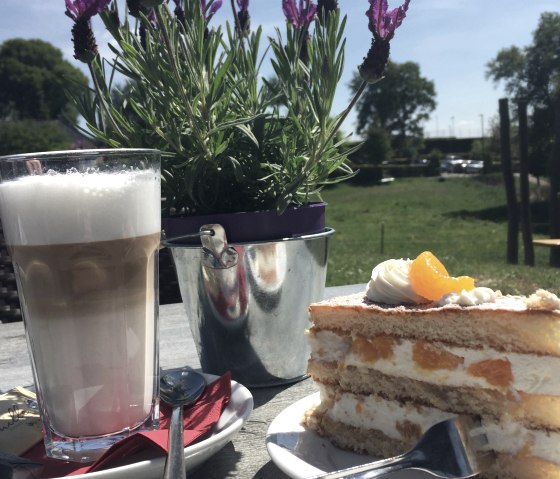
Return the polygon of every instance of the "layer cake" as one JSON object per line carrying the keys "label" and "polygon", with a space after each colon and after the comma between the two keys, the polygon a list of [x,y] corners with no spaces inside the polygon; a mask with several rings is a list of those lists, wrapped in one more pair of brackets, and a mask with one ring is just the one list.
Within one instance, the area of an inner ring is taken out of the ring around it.
{"label": "layer cake", "polygon": [[[478,416],[489,441],[482,452],[494,455],[482,477],[527,479],[560,478],[560,300],[552,293],[541,290],[530,296],[506,296],[486,288],[475,288],[470,278],[454,282],[433,255],[424,253],[416,260],[389,260],[377,266],[365,292],[320,302],[310,306],[310,318],[313,324],[308,333],[311,350],[308,371],[321,390],[321,403],[305,417],[306,424],[341,447],[378,456],[387,457],[403,453],[415,444],[426,429],[435,423],[456,415]],[[426,285],[442,278],[445,282],[470,288],[444,292],[450,284],[430,292]],[[411,274],[419,261],[426,264],[420,286]],[[426,296],[434,297],[445,292],[437,301]]]}

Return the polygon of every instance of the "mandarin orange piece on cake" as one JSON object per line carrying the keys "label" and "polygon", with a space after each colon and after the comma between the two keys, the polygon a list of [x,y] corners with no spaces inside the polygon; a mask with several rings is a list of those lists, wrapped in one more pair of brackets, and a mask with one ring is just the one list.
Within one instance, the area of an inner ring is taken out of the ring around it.
{"label": "mandarin orange piece on cake", "polygon": [[414,290],[417,294],[425,298],[433,301],[437,301],[443,296],[450,293],[459,293],[463,290],[469,291],[475,288],[475,284],[474,279],[467,276],[455,277],[451,277],[444,266],[433,253],[426,251],[418,256],[411,264],[409,274],[411,283]]}

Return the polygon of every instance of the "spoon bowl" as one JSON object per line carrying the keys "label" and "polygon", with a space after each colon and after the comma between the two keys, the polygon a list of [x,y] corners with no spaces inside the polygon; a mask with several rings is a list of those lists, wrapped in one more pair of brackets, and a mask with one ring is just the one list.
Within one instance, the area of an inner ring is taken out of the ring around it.
{"label": "spoon bowl", "polygon": [[160,392],[161,398],[164,402],[173,407],[180,403],[184,406],[194,403],[200,397],[206,385],[206,381],[203,375],[195,371],[188,369],[180,369],[178,370],[172,370],[164,374],[160,381]]}
{"label": "spoon bowl", "polygon": [[168,372],[161,377],[160,382],[160,395],[162,400],[173,408],[172,411],[169,432],[169,443],[167,460],[165,464],[164,475],[164,479],[184,479],[186,475],[184,456],[183,429],[183,407],[194,403],[201,395],[206,385],[206,381],[203,375],[195,371],[188,369],[176,369]]}

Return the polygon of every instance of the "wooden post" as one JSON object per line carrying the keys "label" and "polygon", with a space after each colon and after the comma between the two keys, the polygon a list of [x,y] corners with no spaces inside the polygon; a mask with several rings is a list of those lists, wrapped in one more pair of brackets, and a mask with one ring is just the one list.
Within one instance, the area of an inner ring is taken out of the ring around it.
{"label": "wooden post", "polygon": [[506,196],[508,219],[507,246],[507,262],[511,264],[518,264],[518,211],[513,172],[511,155],[510,132],[510,123],[508,99],[504,98],[499,100],[500,132],[500,140],[501,162]]}
{"label": "wooden post", "polygon": [[520,163],[520,208],[521,226],[524,251],[524,264],[532,266],[536,265],[535,264],[531,217],[529,182],[529,158],[527,116],[527,104],[526,100],[519,100],[518,105],[519,139]]}
{"label": "wooden post", "polygon": [[[550,180],[549,220],[549,233],[551,238],[560,238],[560,146],[560,94],[554,99],[554,143],[552,155],[550,162],[549,174]],[[551,248],[549,259],[550,266],[560,267],[560,248]]]}

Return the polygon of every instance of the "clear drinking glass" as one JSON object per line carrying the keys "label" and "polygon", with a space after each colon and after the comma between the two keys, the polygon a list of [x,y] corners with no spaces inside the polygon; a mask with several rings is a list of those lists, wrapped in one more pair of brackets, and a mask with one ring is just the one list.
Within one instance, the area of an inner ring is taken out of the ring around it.
{"label": "clear drinking glass", "polygon": [[47,456],[85,463],[97,459],[111,444],[137,431],[158,427],[159,408],[158,355],[158,251],[160,240],[160,154],[158,150],[136,149],[108,149],[39,153],[0,157],[0,212],[6,241],[14,266],[44,431]]}

